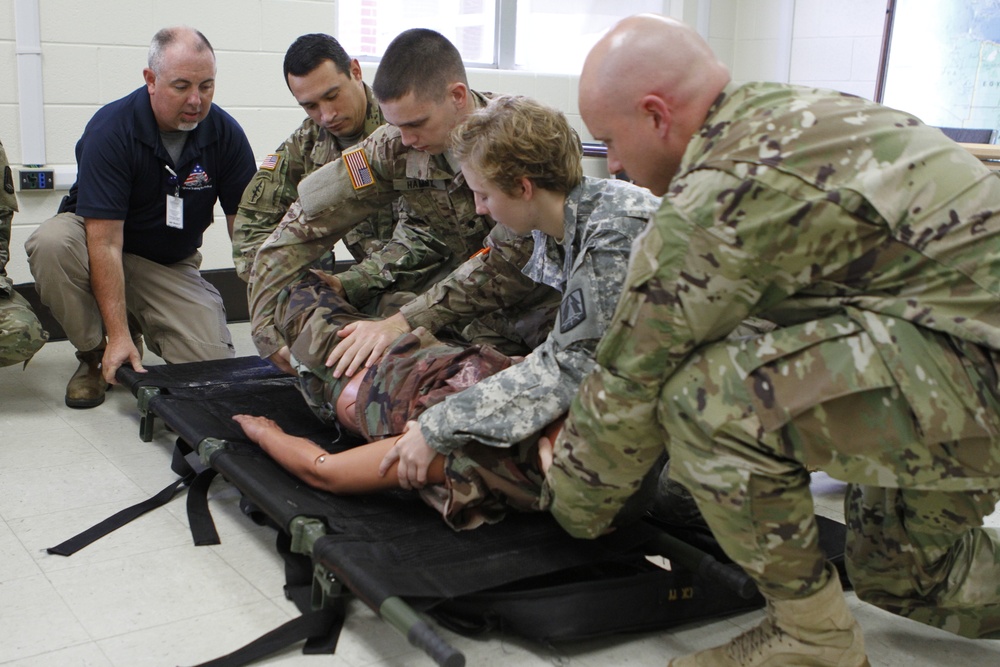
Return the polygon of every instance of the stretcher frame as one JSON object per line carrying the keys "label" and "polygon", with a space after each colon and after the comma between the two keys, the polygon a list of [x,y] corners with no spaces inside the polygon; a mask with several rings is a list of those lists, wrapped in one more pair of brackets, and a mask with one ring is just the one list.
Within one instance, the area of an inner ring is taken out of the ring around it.
{"label": "stretcher frame", "polygon": [[[140,374],[123,367],[117,377],[138,399],[140,440],[152,441],[156,420],[162,420],[179,435],[173,464],[181,479],[159,495],[158,503],[141,503],[143,512],[168,500],[183,488],[188,488],[188,512],[195,544],[219,543],[207,507],[207,489],[218,473],[239,489],[249,507],[257,509],[278,531],[279,552],[287,549],[286,575],[290,556],[311,561],[311,573],[297,575],[301,586],[304,582],[308,600],[295,600],[303,614],[282,634],[280,629],[229,655],[203,664],[217,667],[242,664],[307,637],[304,653],[333,652],[343,619],[345,595],[353,594],[439,665],[462,667],[465,656],[445,641],[422,612],[435,605],[397,580],[389,585],[367,575],[363,568],[337,552],[351,541],[329,531],[329,521],[287,506],[283,496],[263,487],[295,488],[287,493],[304,492],[305,506],[313,495],[346,500],[308,487],[278,466],[244,438],[230,437],[238,428],[228,414],[220,415],[218,425],[209,427],[216,436],[190,430],[176,411],[186,409],[185,400],[200,405],[211,404],[197,397],[179,401],[175,397],[188,389],[226,395],[233,388],[255,396],[259,393],[293,392],[300,399],[294,380],[258,357],[147,367],[148,373]],[[574,540],[563,532],[539,527],[539,522],[555,523],[547,514],[539,513],[509,518],[490,529],[498,532],[502,546],[506,530],[537,529],[552,541],[531,554],[530,562],[569,555],[559,566],[572,565],[578,553],[580,563],[599,560],[605,554],[635,552],[664,557],[697,577],[699,596],[720,596],[720,606],[690,620],[719,617],[760,607],[764,602],[745,573],[720,561],[721,552],[710,553],[714,541],[692,533],[668,531],[646,520],[631,524],[600,540]],[[290,403],[295,414],[283,426],[311,421],[299,435],[337,437],[336,429],[316,420],[301,399]],[[438,515],[415,499],[443,539],[476,540],[489,534],[484,528],[457,534],[447,528]],[[378,493],[349,509],[365,510],[394,500]],[[681,625],[675,620],[666,625],[596,629],[603,634]],[[109,520],[90,530],[90,542],[108,532],[104,529],[122,524]],[[662,590],[664,602],[693,594],[688,591]],[[195,455],[203,468],[196,470],[183,462]],[[131,508],[120,513],[130,520],[142,513]],[[262,401],[259,412],[266,415],[269,400]],[[548,563],[540,562],[537,574],[545,574]],[[584,623],[579,631],[583,637],[590,627]]]}

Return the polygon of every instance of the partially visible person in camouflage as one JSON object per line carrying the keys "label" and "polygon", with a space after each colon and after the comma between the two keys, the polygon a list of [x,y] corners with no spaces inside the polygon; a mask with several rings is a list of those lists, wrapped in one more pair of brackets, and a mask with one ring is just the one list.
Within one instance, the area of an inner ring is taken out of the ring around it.
{"label": "partially visible person in camouflage", "polygon": [[[350,378],[336,377],[324,361],[340,330],[357,312],[316,280],[301,283],[282,298],[276,311],[278,327],[285,335],[308,402],[322,419],[335,420],[378,444],[361,448],[381,455],[347,454],[370,467],[349,474],[335,456],[316,464],[323,451],[297,440],[281,449],[305,468],[292,468],[308,479],[328,479],[320,486],[340,492],[357,492],[363,478],[375,484],[420,488],[431,482],[423,497],[440,509],[452,526],[465,528],[500,519],[507,503],[522,509],[536,509],[541,480],[536,443],[539,435],[564,415],[582,377],[593,367],[593,352],[612,315],[627,268],[630,246],[660,202],[646,190],[622,181],[582,177],[580,142],[561,113],[526,98],[502,96],[471,115],[452,133],[452,148],[483,215],[488,214],[513,233],[531,239],[535,250],[524,272],[532,281],[547,284],[563,295],[555,327],[542,344],[517,365],[489,346],[466,348],[437,341],[422,329],[400,336],[378,363]],[[267,440],[266,446],[283,440],[259,419],[253,437]],[[351,491],[339,484],[348,477]],[[391,473],[397,459],[403,462]]]}
{"label": "partially visible person in camouflage", "polygon": [[[815,467],[849,483],[846,505],[848,574],[860,598],[893,612],[968,637],[1000,637],[1000,539],[981,525],[1000,497],[1000,253],[1000,180],[955,143],[911,116],[847,94],[774,83],[735,84],[705,42],[691,29],[668,18],[646,15],[623,20],[598,42],[585,62],[580,83],[580,112],[593,135],[607,143],[609,167],[666,196],[648,232],[638,241],[614,322],[597,350],[598,368],[583,382],[554,448],[554,462],[547,472],[544,504],[574,536],[599,536],[659,453],[669,451],[671,476],[690,489],[716,538],[728,555],[754,578],[768,602],[765,622],[726,645],[670,661],[670,665],[868,665],[861,630],[844,602],[840,582],[818,547],[808,468]],[[749,315],[778,324],[770,333],[732,340],[725,338]]]}
{"label": "partially visible person in camouflage", "polygon": [[[323,274],[329,285],[361,311],[384,317],[440,280],[486,246],[491,251],[475,259],[485,274],[504,286],[504,316],[492,319],[505,325],[490,341],[511,352],[525,353],[544,338],[553,317],[539,325],[516,326],[526,312],[536,313],[538,303],[558,304],[558,293],[523,278],[520,271],[532,251],[531,242],[496,227],[488,217],[477,214],[472,194],[448,151],[448,133],[469,113],[487,104],[484,96],[469,89],[464,65],[456,48],[439,33],[417,28],[398,35],[385,51],[372,86],[388,125],[376,130],[370,137],[304,179],[298,187],[299,197],[273,235],[260,247],[251,276],[250,303],[253,337],[259,353],[282,366],[283,345],[272,318],[279,293],[304,277],[311,264],[367,217],[390,208],[398,199],[400,217],[390,242],[341,274]],[[454,323],[457,330],[474,324],[471,320]],[[438,331],[446,322],[428,322],[429,328]]]}
{"label": "partially visible person in camouflage", "polygon": [[[291,93],[308,116],[290,137],[266,157],[244,193],[235,220],[233,232],[233,257],[237,273],[244,281],[248,280],[258,248],[273,231],[298,196],[298,184],[304,177],[340,156],[344,150],[357,144],[384,123],[378,104],[370,88],[362,81],[362,71],[358,60],[350,57],[336,39],[326,34],[316,33],[299,36],[286,51],[283,64],[285,81]],[[378,211],[348,232],[342,239],[355,260],[360,260],[384,245],[391,236],[394,224],[391,207]],[[332,269],[334,253],[330,250],[321,260],[322,265]]]}
{"label": "partially visible person in camouflage", "polygon": [[2,172],[2,189],[0,189],[0,367],[23,362],[26,364],[48,339],[48,334],[43,328],[26,299],[15,291],[13,283],[6,273],[6,266],[10,258],[9,250],[12,228],[13,213],[18,210],[13,175],[2,143],[0,143],[0,172]]}

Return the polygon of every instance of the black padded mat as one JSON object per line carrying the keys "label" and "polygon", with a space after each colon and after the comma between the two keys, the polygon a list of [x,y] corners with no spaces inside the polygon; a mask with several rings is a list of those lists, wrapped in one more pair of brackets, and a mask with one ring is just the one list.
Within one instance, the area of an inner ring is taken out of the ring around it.
{"label": "black padded mat", "polygon": [[201,387],[219,387],[270,378],[290,378],[271,363],[255,355],[237,358],[164,365],[145,366],[147,373],[138,373],[129,366],[123,366],[116,372],[116,379],[135,395],[140,387],[148,386],[167,391],[174,389],[191,389]]}

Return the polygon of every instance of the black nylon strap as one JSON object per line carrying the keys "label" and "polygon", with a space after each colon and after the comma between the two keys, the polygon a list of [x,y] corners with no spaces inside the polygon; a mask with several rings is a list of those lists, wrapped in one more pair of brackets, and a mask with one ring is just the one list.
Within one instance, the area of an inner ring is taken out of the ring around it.
{"label": "black nylon strap", "polygon": [[167,503],[178,493],[181,488],[193,479],[193,473],[191,478],[185,477],[177,480],[152,497],[137,504],[120,511],[90,528],[56,546],[45,549],[49,554],[67,556],[71,555],[146,513]]}
{"label": "black nylon strap", "polygon": [[195,545],[200,546],[220,544],[221,542],[208,506],[208,490],[211,483],[218,473],[210,468],[203,471],[196,476],[190,485],[187,497],[187,512],[191,534]]}
{"label": "black nylon strap", "polygon": [[70,556],[101,538],[150,511],[166,504],[184,487],[192,483],[197,475],[185,459],[179,441],[174,450],[171,467],[180,477],[151,498],[124,509],[58,545],[45,549],[49,554],[66,556]]}
{"label": "black nylon strap", "polygon": [[195,667],[240,667],[285,648],[297,642],[306,640],[302,652],[306,654],[334,653],[345,618],[345,606],[343,597],[327,600],[328,606],[319,610],[311,610],[312,563],[308,557],[290,551],[291,539],[286,533],[278,532],[276,538],[276,551],[284,558],[286,575],[285,596],[296,604],[302,615],[284,624],[231,653],[200,664]]}
{"label": "black nylon strap", "polygon": [[296,642],[312,638],[325,638],[331,635],[335,637],[339,635],[344,619],[344,611],[342,605],[317,611],[307,612],[269,632],[243,647],[224,656],[200,664],[196,667],[240,667],[285,648]]}

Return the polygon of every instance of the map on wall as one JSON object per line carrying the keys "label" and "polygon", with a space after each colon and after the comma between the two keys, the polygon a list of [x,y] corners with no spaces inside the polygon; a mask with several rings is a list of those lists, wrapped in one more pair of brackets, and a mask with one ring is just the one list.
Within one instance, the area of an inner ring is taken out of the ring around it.
{"label": "map on wall", "polygon": [[935,0],[894,0],[893,21],[882,103],[912,113],[928,124],[942,127],[1000,129],[1000,0],[965,0],[958,2]]}

